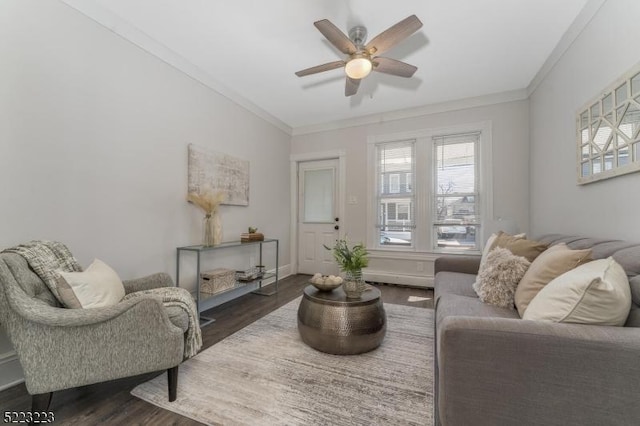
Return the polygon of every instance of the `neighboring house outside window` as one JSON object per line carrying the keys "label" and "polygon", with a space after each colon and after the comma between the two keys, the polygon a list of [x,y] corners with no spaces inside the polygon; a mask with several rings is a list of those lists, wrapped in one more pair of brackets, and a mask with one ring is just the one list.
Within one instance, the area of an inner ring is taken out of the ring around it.
{"label": "neighboring house outside window", "polygon": [[471,133],[433,137],[435,174],[434,197],[436,209],[431,219],[436,241],[434,248],[444,247],[464,250],[478,248],[477,231],[479,226],[478,189],[478,167],[477,156],[480,133]]}
{"label": "neighboring house outside window", "polygon": [[379,244],[383,246],[410,246],[414,227],[411,212],[414,202],[414,193],[400,182],[407,182],[407,175],[411,175],[415,166],[414,155],[415,141],[402,141],[376,145],[376,175],[380,177],[382,184],[377,186],[379,190],[376,195],[376,202],[379,213],[376,223],[376,227],[379,232]]}

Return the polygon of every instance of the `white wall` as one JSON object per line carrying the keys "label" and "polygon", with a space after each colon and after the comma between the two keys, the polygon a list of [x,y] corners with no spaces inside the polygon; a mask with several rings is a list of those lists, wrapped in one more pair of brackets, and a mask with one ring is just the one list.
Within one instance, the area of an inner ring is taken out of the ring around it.
{"label": "white wall", "polygon": [[637,219],[640,208],[640,172],[581,186],[576,186],[576,140],[575,115],[578,109],[627,71],[640,60],[640,24],[640,3],[636,0],[608,0],[530,97],[531,207],[531,229],[533,235],[555,232],[607,238],[618,238],[633,241],[640,241],[640,229],[637,225]]}
{"label": "white wall", "polygon": [[[528,101],[524,100],[458,110],[380,123],[294,136],[292,140],[291,154],[300,154],[344,149],[346,153],[346,192],[343,198],[343,203],[353,195],[358,199],[358,204],[345,204],[345,218],[341,218],[342,230],[354,241],[366,241],[367,224],[364,219],[367,215],[367,140],[368,136],[402,133],[425,129],[433,129],[486,121],[492,121],[493,149],[492,167],[493,175],[493,220],[499,217],[513,220],[518,231],[528,232],[529,215],[528,172]],[[392,275],[405,275],[394,282],[430,285],[433,272],[433,255],[423,254],[418,256],[412,256],[411,260],[375,258],[370,264],[369,270],[380,270]],[[425,262],[423,272],[417,262]]]}
{"label": "white wall", "polygon": [[[221,211],[225,240],[237,239],[249,224],[256,226],[268,236],[280,239],[280,261],[289,260],[289,135],[104,28],[62,3],[31,0],[3,0],[0,6],[0,243],[3,248],[34,239],[50,239],[64,241],[84,266],[96,256],[114,267],[124,279],[161,271],[175,276],[176,246],[200,243],[202,213],[185,201],[187,181],[187,143],[193,143],[230,154],[250,161],[250,207],[222,206]],[[0,386],[9,379],[0,370]],[[8,346],[0,336],[0,352]]]}

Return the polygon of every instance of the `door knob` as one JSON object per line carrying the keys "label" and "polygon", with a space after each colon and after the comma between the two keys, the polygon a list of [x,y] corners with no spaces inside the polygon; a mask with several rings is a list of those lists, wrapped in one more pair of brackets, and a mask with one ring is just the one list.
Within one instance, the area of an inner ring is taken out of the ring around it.
{"label": "door knob", "polygon": [[339,219],[337,216],[335,219],[335,222],[338,222],[339,220]]}
{"label": "door knob", "polygon": [[335,225],[334,228],[335,230],[339,230],[339,225]]}

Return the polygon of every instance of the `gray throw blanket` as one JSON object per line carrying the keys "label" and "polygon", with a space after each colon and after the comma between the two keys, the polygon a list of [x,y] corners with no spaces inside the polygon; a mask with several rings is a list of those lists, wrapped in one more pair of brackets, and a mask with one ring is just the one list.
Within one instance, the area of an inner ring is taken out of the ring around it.
{"label": "gray throw blanket", "polygon": [[53,241],[45,241],[35,240],[28,243],[22,244],[15,247],[3,250],[3,252],[9,252],[18,254],[25,258],[29,265],[45,284],[56,298],[57,300],[61,301],[57,287],[58,274],[54,271],[59,270],[67,272],[83,272],[82,268],[66,246],[62,243]]}
{"label": "gray throw blanket", "polygon": [[199,317],[196,305],[191,295],[186,289],[177,287],[162,287],[153,289],[139,291],[131,293],[125,296],[124,300],[143,297],[151,297],[158,298],[166,306],[177,306],[183,309],[188,315],[189,325],[186,334],[184,353],[185,358],[194,357],[202,346],[202,339],[201,330],[199,326]]}
{"label": "gray throw blanket", "polygon": [[[59,242],[34,240],[28,243],[4,250],[2,252],[9,252],[18,254],[24,257],[29,265],[51,291],[56,298],[60,301],[57,285],[58,275],[55,271],[60,270],[68,272],[81,272],[82,268],[65,245]],[[130,293],[123,300],[140,297],[152,297],[160,299],[164,306],[178,306],[188,314],[189,324],[185,341],[184,357],[189,358],[197,354],[202,345],[201,330],[199,326],[197,308],[193,299],[187,290],[174,287],[164,287]]]}

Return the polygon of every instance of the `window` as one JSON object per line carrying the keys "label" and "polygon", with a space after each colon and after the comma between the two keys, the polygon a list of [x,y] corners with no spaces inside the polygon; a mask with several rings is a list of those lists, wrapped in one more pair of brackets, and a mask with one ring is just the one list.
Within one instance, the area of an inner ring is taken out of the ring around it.
{"label": "window", "polygon": [[432,219],[435,246],[465,250],[478,249],[477,230],[479,225],[478,214],[478,169],[477,156],[479,137],[479,133],[461,135],[441,136],[433,137],[435,176],[433,192],[435,209]]}
{"label": "window", "polygon": [[392,193],[399,193],[400,191],[400,175],[396,174],[393,174],[389,175],[389,192]]}
{"label": "window", "polygon": [[[400,142],[382,143],[376,145],[376,175],[380,178],[381,184],[375,186],[379,188],[376,198],[377,209],[379,213],[376,224],[380,246],[412,246],[414,224],[412,220],[413,216],[411,212],[414,204],[414,193],[405,186],[402,192],[400,184],[402,175],[406,183],[406,176],[412,175],[415,165],[414,157],[415,141],[404,141]],[[388,181],[388,186],[384,185],[386,177]]]}
{"label": "window", "polygon": [[369,190],[367,218],[367,248],[372,249],[424,252],[462,252],[479,251],[486,236],[481,235],[488,229],[484,221],[492,219],[491,179],[491,164],[483,164],[485,158],[491,158],[491,122],[481,122],[440,129],[428,129],[393,135],[370,136],[368,150],[368,184]]}

